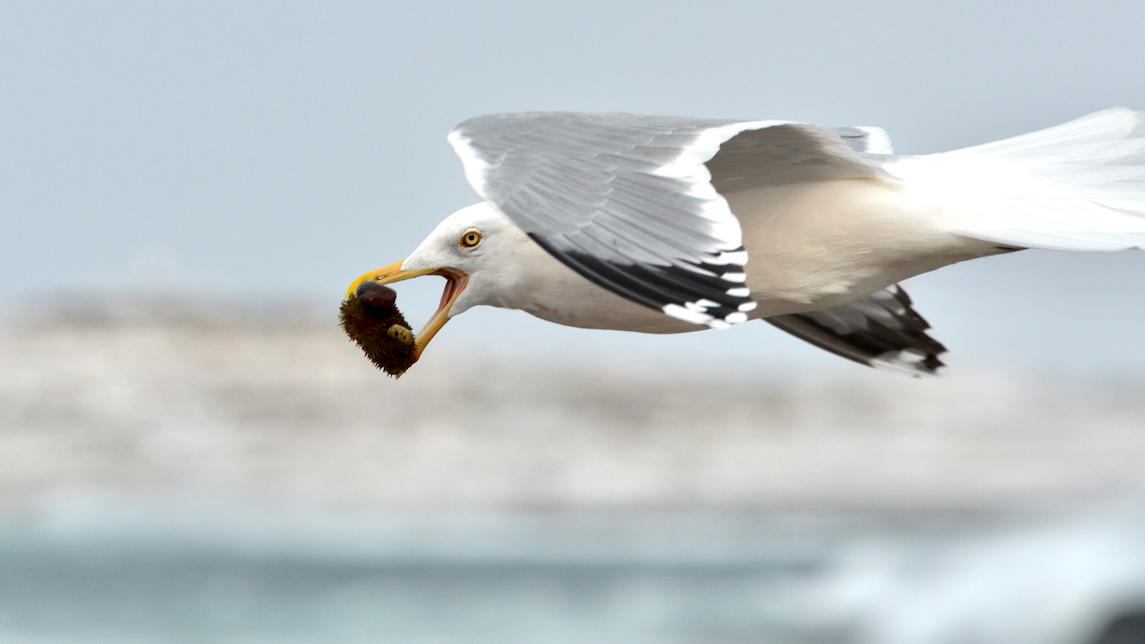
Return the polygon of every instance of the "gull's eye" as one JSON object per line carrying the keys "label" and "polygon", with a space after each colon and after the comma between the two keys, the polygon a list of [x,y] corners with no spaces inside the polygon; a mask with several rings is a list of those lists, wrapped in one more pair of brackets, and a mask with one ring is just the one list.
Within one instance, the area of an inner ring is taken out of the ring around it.
{"label": "gull's eye", "polygon": [[476,246],[480,243],[482,238],[480,233],[474,230],[470,230],[462,235],[459,242],[459,245],[464,248],[472,248]]}

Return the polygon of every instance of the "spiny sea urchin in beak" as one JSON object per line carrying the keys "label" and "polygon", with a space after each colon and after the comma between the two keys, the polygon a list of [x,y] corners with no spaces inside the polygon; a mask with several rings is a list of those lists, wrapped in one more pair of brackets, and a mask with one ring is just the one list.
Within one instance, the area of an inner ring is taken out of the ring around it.
{"label": "spiny sea urchin in beak", "polygon": [[368,281],[361,284],[352,296],[343,300],[340,310],[340,322],[347,335],[358,345],[373,363],[388,374],[399,378],[417,359],[416,344],[408,323],[396,306],[396,291],[377,282]]}
{"label": "spiny sea urchin in beak", "polygon": [[[348,334],[377,366],[396,378],[418,360],[429,342],[448,320],[452,307],[467,285],[469,277],[466,273],[452,269],[403,270],[401,261],[390,266],[362,275],[349,287],[341,308],[342,325]],[[396,293],[384,285],[429,274],[446,277],[446,284],[438,309],[415,338],[404,318],[396,308]]]}

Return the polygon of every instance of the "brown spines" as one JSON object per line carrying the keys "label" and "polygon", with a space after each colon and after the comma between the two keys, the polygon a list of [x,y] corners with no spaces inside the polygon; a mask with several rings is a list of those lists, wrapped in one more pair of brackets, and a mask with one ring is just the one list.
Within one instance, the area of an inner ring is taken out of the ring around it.
{"label": "brown spines", "polygon": [[376,366],[396,378],[406,371],[416,360],[414,336],[408,324],[396,305],[396,292],[390,288],[375,282],[365,282],[357,290],[355,294],[342,302],[340,310],[340,324],[352,341],[356,343]]}

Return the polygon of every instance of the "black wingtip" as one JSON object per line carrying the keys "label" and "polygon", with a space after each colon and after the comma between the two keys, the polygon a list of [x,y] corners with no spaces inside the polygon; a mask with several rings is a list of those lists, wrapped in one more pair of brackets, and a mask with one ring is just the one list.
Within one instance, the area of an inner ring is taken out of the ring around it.
{"label": "black wingtip", "polygon": [[940,358],[947,353],[946,347],[929,335],[930,324],[913,309],[911,299],[901,287],[896,285],[852,303],[829,309],[766,318],[769,323],[814,345],[860,364],[918,377],[942,375],[946,366]]}

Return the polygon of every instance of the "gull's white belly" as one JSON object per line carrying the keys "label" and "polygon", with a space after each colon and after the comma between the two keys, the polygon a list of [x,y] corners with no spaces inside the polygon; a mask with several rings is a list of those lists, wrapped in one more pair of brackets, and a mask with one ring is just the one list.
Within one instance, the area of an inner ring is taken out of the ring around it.
{"label": "gull's white belly", "polygon": [[657,310],[637,304],[602,287],[583,277],[554,258],[528,238],[524,238],[536,255],[529,260],[530,274],[519,278],[517,287],[511,292],[514,299],[501,303],[504,307],[521,309],[539,318],[559,324],[583,328],[620,330],[650,333],[677,333],[704,330],[706,326],[696,325],[673,318]]}
{"label": "gull's white belly", "polygon": [[759,188],[725,195],[742,226],[744,247],[748,250],[747,284],[759,306],[751,317],[762,317],[838,306],[912,276],[957,262],[998,251],[990,244],[957,236],[941,230],[934,207],[913,200],[901,190],[901,184],[877,179],[849,179]]}

